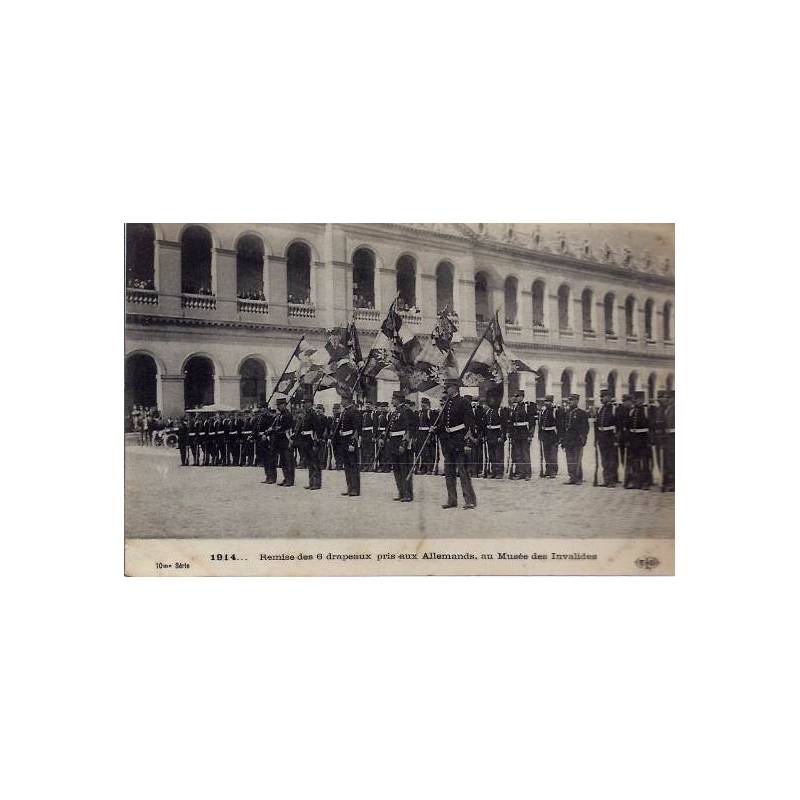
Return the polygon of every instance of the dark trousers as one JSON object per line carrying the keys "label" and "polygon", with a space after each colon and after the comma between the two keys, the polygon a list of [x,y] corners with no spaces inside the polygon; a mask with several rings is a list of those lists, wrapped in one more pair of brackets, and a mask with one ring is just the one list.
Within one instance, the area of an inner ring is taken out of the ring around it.
{"label": "dark trousers", "polygon": [[515,473],[518,478],[530,479],[532,475],[530,453],[530,443],[526,435],[524,438],[518,438],[512,439],[512,458],[515,465]]}
{"label": "dark trousers", "polygon": [[294,483],[295,477],[295,459],[294,452],[287,442],[286,444],[281,444],[278,449],[279,462],[282,470],[284,484],[291,487]]}
{"label": "dark trousers", "polygon": [[394,476],[399,497],[402,498],[413,500],[413,475],[412,470],[413,458],[411,450],[407,448],[403,448],[403,453],[399,446],[391,443],[386,446],[389,450],[388,455]]}
{"label": "dark trousers", "polygon": [[618,453],[616,443],[598,444],[603,474],[603,484],[615,484],[619,482],[618,469]]}
{"label": "dark trousers", "polygon": [[567,467],[570,480],[580,484],[583,480],[582,463],[583,450],[583,446],[566,446],[565,451],[567,462]]}
{"label": "dark trousers", "polygon": [[421,443],[425,441],[424,437],[428,435],[427,430],[419,434],[422,438],[420,445],[419,461],[420,465],[420,469],[423,474],[433,474],[436,455],[436,444],[434,435],[430,435],[427,440],[423,448]]}
{"label": "dark trousers", "polygon": [[359,452],[356,447],[353,452],[349,452],[348,445],[341,446],[342,463],[345,474],[347,492],[351,495],[360,495],[360,490]]}
{"label": "dark trousers", "polygon": [[670,434],[662,447],[663,488],[667,490],[674,490],[675,484],[675,453],[674,434]]}
{"label": "dark trousers", "polygon": [[499,439],[495,441],[487,440],[487,446],[488,460],[490,464],[490,474],[492,478],[502,478],[504,475],[504,468],[505,450],[503,441]]}
{"label": "dark trousers", "polygon": [[240,447],[238,436],[231,439],[230,438],[228,451],[229,463],[235,465],[239,465]]}
{"label": "dark trousers", "polygon": [[188,465],[188,455],[187,444],[184,442],[179,442],[178,446],[180,454],[181,461],[181,465]]}
{"label": "dark trousers", "polygon": [[[319,443],[315,446],[310,442],[303,442],[301,446],[301,456],[308,470],[309,484],[310,488],[321,488],[322,480],[322,460],[324,453],[324,444]],[[303,437],[304,440],[309,437]]]}
{"label": "dark trousers", "polygon": [[191,454],[192,458],[192,465],[198,465],[198,447],[197,438],[193,435],[189,440],[189,450]]}
{"label": "dark trousers", "polygon": [[449,440],[445,437],[441,441],[442,453],[445,461],[444,470],[447,493],[447,504],[456,505],[458,500],[456,478],[460,479],[463,498],[466,504],[476,505],[477,501],[470,477],[466,468],[463,436]]}
{"label": "dark trousers", "polygon": [[652,485],[652,478],[650,460],[650,450],[648,434],[632,434],[627,449],[626,480],[625,485],[641,489]]}
{"label": "dark trousers", "polygon": [[265,474],[265,480],[269,483],[277,483],[277,452],[275,448],[272,444],[268,444],[261,447],[261,451],[260,455]]}
{"label": "dark trousers", "polygon": [[542,447],[545,464],[545,476],[556,476],[558,473],[558,445],[556,441],[551,443],[542,441]]}
{"label": "dark trousers", "polygon": [[374,445],[374,438],[370,435],[362,436],[361,447],[361,471],[372,471],[375,454]]}

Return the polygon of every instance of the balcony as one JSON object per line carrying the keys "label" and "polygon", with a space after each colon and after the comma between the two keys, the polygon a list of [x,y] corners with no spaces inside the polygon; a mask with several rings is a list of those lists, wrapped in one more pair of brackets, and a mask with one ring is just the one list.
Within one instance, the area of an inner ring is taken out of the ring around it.
{"label": "balcony", "polygon": [[158,305],[158,292],[153,289],[144,289],[128,287],[126,289],[126,298],[128,303],[151,305]]}
{"label": "balcony", "polygon": [[355,308],[353,311],[353,317],[355,321],[376,322],[380,321],[381,316],[381,312],[379,309],[371,308]]}
{"label": "balcony", "polygon": [[288,305],[288,314],[289,318],[299,318],[312,319],[316,317],[316,309],[315,305],[309,303],[305,304],[301,304],[289,302]]}
{"label": "balcony", "polygon": [[574,330],[568,327],[563,327],[559,329],[559,336],[562,337],[570,337],[570,338],[574,336]]}
{"label": "balcony", "polygon": [[533,332],[534,338],[538,337],[545,338],[549,336],[549,329],[541,323],[534,323]]}
{"label": "balcony", "polygon": [[511,323],[507,322],[505,326],[506,331],[506,335],[512,338],[520,338],[522,333],[522,327],[517,323]]}
{"label": "balcony", "polygon": [[592,329],[583,329],[583,339],[596,339],[598,334]]}
{"label": "balcony", "polygon": [[401,311],[400,316],[406,324],[417,326],[421,325],[422,320],[422,316],[421,312],[407,311]]}
{"label": "balcony", "polygon": [[181,296],[181,303],[183,308],[202,310],[214,310],[216,307],[216,296],[209,294],[197,294],[184,292]]}
{"label": "balcony", "polygon": [[269,308],[269,304],[267,300],[262,300],[239,298],[237,300],[237,307],[239,312],[242,313],[268,314]]}

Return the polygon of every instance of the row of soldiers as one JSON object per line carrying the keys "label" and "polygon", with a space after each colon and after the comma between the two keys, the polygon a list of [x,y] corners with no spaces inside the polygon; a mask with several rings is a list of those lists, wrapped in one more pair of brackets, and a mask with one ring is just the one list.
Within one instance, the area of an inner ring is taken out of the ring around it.
{"label": "row of soldiers", "polygon": [[[620,484],[620,467],[624,472],[624,487],[646,489],[654,484],[653,467],[658,465],[664,491],[674,490],[674,391],[658,391],[657,402],[646,406],[644,392],[624,395],[619,405],[607,390],[602,390],[600,408],[579,409],[579,396],[573,393],[559,405],[550,394],[530,404],[521,390],[512,395],[510,407],[502,407],[502,386],[488,388],[486,403],[467,394],[459,398],[472,409],[472,430],[464,449],[465,471],[472,478],[532,480],[531,448],[535,439],[539,444],[540,477],[554,479],[558,474],[558,448],[564,448],[570,485],[583,483],[583,454],[592,421],[602,473],[602,486],[612,487]],[[182,464],[217,466],[264,466],[266,483],[275,483],[277,466],[284,467],[284,485],[294,485],[294,467],[309,468],[315,474],[312,483],[321,483],[316,474],[324,469],[335,469],[352,472],[393,472],[396,459],[389,422],[397,410],[385,402],[356,404],[348,397],[327,416],[323,406],[305,400],[302,409],[290,409],[286,400],[278,400],[278,410],[264,409],[181,421],[178,436]],[[401,404],[410,434],[408,447],[409,467],[416,474],[438,474],[443,451],[442,432],[435,429],[439,413],[424,396],[419,408],[403,395]],[[311,461],[300,429],[312,411],[314,451]],[[354,438],[341,434],[352,429]]]}

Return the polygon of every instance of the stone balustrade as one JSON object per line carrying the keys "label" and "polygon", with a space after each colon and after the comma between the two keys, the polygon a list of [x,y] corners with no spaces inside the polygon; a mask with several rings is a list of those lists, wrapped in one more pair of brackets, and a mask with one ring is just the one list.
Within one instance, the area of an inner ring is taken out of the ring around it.
{"label": "stone balustrade", "polygon": [[405,323],[410,325],[417,326],[421,325],[422,321],[422,314],[420,313],[409,311],[401,311],[400,315],[404,322]]}
{"label": "stone balustrade", "polygon": [[382,312],[380,310],[372,308],[355,308],[353,311],[354,320],[359,321],[376,322],[380,321]]}
{"label": "stone balustrade", "polygon": [[216,296],[214,295],[183,293],[181,297],[182,301],[182,307],[190,309],[211,310],[216,309]]}
{"label": "stone balustrade", "polygon": [[245,313],[268,314],[269,308],[269,304],[267,300],[263,300],[239,298],[237,300],[237,307],[239,312]]}
{"label": "stone balustrade", "polygon": [[312,319],[316,317],[316,307],[312,304],[304,304],[288,303],[288,316],[291,318],[308,318]]}
{"label": "stone balustrade", "polygon": [[126,289],[126,296],[127,302],[131,303],[151,305],[158,305],[158,291],[151,289],[143,289],[128,287]]}

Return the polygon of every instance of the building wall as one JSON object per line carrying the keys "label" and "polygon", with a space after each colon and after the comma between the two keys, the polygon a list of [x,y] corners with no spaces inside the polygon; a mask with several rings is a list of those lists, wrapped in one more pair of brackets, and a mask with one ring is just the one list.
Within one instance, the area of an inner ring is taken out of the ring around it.
{"label": "building wall", "polygon": [[[490,308],[504,310],[506,278],[513,277],[517,283],[518,326],[505,326],[506,343],[528,362],[548,371],[548,392],[560,397],[562,371],[573,370],[572,389],[585,396],[584,375],[590,369],[596,370],[595,398],[613,369],[618,373],[617,395],[627,390],[628,374],[638,372],[640,388],[646,388],[647,377],[655,372],[657,388],[666,388],[668,376],[674,376],[674,257],[643,270],[641,257],[631,258],[632,266],[610,261],[555,252],[559,243],[542,244],[542,250],[517,242],[473,235],[467,226],[277,224],[204,224],[212,238],[212,296],[199,298],[181,294],[181,236],[187,225],[155,224],[154,290],[127,289],[126,354],[149,353],[157,364],[159,408],[168,416],[182,412],[184,370],[187,359],[194,354],[209,356],[215,367],[215,401],[239,406],[239,368],[245,357],[257,357],[266,366],[268,390],[274,384],[301,334],[312,345],[323,346],[325,328],[342,324],[352,316],[352,256],[358,247],[368,247],[375,255],[375,309],[357,313],[363,349],[367,350],[396,292],[396,262],[406,254],[416,261],[416,296],[421,314],[409,321],[422,336],[431,332],[436,316],[436,267],[445,259],[454,267],[453,297],[462,340],[455,351],[463,364],[483,329],[475,321],[475,274],[482,271],[487,277]],[[239,238],[248,233],[259,236],[264,244],[264,292],[268,303],[254,304],[236,299],[236,249]],[[311,249],[311,306],[291,308],[286,299],[286,251],[296,241],[304,241]],[[546,284],[545,329],[533,327],[531,289],[537,278]],[[603,323],[603,300],[609,290],[615,297],[615,336],[606,336]],[[558,289],[569,286],[569,329],[558,330]],[[581,296],[587,286],[593,293],[592,333],[583,331]],[[629,295],[635,297],[634,336],[625,337],[625,301]],[[654,301],[653,339],[644,340],[644,310],[647,299]],[[667,302],[672,308],[672,339],[664,340],[663,310]],[[382,380],[378,399],[387,399],[396,383]],[[533,376],[521,375],[522,384],[533,396]],[[334,390],[319,395],[327,405],[335,401]],[[575,253],[580,245],[573,243],[568,250]]]}

